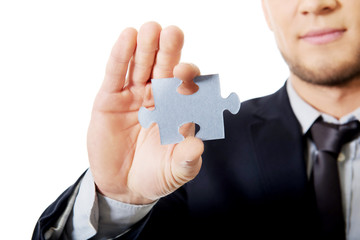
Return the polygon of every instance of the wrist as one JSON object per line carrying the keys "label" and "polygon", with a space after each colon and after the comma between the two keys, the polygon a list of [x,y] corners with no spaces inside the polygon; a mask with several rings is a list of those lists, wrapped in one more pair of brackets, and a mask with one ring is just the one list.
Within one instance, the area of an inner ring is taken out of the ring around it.
{"label": "wrist", "polygon": [[149,199],[142,196],[138,194],[131,193],[130,191],[127,191],[123,193],[114,193],[109,191],[105,191],[99,188],[95,182],[96,190],[97,192],[102,195],[113,200],[128,204],[137,205],[146,205],[154,203],[159,199]]}

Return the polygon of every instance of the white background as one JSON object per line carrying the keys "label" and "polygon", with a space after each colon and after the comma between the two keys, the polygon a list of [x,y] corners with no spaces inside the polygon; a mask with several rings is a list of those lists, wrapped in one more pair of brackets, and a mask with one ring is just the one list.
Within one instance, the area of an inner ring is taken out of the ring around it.
{"label": "white background", "polygon": [[1,239],[30,239],[36,221],[45,208],[55,200],[66,188],[72,184],[88,166],[86,143],[86,134],[94,97],[101,83],[107,58],[111,48],[123,28],[130,26],[139,29],[142,23],[152,20],[158,21],[163,26],[176,25],[183,29],[185,36],[185,42],[182,61],[196,63],[204,74],[220,73],[223,98],[231,92],[236,92],[242,101],[274,92],[284,84],[288,74],[288,70],[279,53],[271,32],[267,27],[262,13],[260,0],[241,1],[237,0],[183,0],[179,1],[161,0],[54,1],[46,0],[20,1],[16,0],[0,1],[0,185]]}

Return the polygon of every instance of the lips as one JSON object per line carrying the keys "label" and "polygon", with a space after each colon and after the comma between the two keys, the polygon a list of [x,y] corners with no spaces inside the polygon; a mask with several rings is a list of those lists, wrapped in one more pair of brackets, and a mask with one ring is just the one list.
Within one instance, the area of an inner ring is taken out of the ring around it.
{"label": "lips", "polygon": [[342,37],[346,30],[344,29],[320,29],[322,30],[317,30],[311,31],[300,37],[300,39],[301,39],[311,44],[319,45],[324,44],[330,43]]}

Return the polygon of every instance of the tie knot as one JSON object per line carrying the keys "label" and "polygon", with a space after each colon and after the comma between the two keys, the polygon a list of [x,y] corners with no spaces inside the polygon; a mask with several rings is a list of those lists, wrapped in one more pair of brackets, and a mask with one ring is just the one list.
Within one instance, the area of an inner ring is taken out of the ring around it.
{"label": "tie knot", "polygon": [[352,121],[346,124],[339,125],[335,124],[327,123],[319,119],[312,126],[310,130],[312,138],[319,151],[323,151],[330,152],[338,155],[341,150],[342,145],[352,140],[358,136],[360,132],[360,125],[359,121]]}

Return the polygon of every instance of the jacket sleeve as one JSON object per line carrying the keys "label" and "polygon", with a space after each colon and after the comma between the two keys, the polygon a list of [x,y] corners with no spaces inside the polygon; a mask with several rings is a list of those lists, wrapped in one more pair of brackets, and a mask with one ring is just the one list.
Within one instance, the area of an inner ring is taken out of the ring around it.
{"label": "jacket sleeve", "polygon": [[38,220],[33,233],[32,240],[56,239],[54,232],[63,232],[58,228],[62,228],[66,225],[61,221],[65,221],[71,212],[73,204],[74,204],[77,192],[78,192],[80,183],[85,173],[83,173],[80,178],[76,182],[76,183],[71,186],[62,193],[42,214]]}
{"label": "jacket sleeve", "polygon": [[[58,199],[47,208],[40,217],[35,227],[32,238],[34,240],[57,239],[61,239],[65,227],[70,215],[73,210],[74,204],[79,191],[82,180],[85,176],[86,172],[76,181],[76,183],[70,187],[59,196]],[[129,229],[115,238],[116,239],[137,239],[144,227],[151,214],[149,212],[142,220],[138,222]]]}

